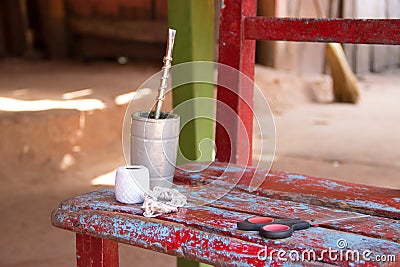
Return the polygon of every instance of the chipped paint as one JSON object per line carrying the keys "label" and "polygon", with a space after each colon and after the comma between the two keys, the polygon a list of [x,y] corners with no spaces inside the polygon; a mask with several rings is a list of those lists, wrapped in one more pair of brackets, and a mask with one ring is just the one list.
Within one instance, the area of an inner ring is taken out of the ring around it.
{"label": "chipped paint", "polygon": [[304,175],[292,174],[288,174],[287,177],[288,178],[292,180],[306,180],[306,177]]}
{"label": "chipped paint", "polygon": [[399,209],[396,207],[392,207],[386,204],[382,204],[366,200],[348,200],[347,203],[356,206],[366,207],[373,210],[385,210],[395,212],[399,212]]}
{"label": "chipped paint", "polygon": [[198,179],[202,177],[201,174],[197,173],[191,173],[190,176],[191,179]]}
{"label": "chipped paint", "polygon": [[259,17],[251,16],[244,19],[245,39],[252,40],[289,41],[314,42],[362,43],[363,44],[375,44],[400,45],[400,34],[398,30],[400,27],[400,19],[318,19],[302,18],[279,18]]}
{"label": "chipped paint", "polygon": [[[207,263],[216,263],[211,260],[216,259],[219,264],[225,262],[231,266],[260,266],[261,262],[256,257],[258,251],[265,245],[272,249],[294,250],[300,251],[312,249],[319,251],[330,248],[336,248],[336,241],[340,238],[344,238],[348,243],[350,249],[361,250],[370,249],[375,253],[387,253],[400,250],[400,244],[387,241],[344,232],[326,229],[319,227],[295,232],[291,238],[280,240],[267,240],[256,234],[235,230],[235,223],[239,218],[243,218],[244,214],[232,211],[223,211],[210,207],[198,207],[181,212],[165,215],[157,219],[150,219],[143,217],[115,213],[111,214],[97,211],[81,210],[66,214],[59,210],[54,216],[54,221],[62,224],[64,228],[76,231],[99,235],[105,238],[112,238],[121,242],[178,256],[190,256]],[[219,218],[222,213],[225,220],[230,222],[224,225]],[[83,223],[76,227],[72,222],[78,219]],[[190,221],[190,227],[185,226]]]}
{"label": "chipped paint", "polygon": [[318,182],[325,187],[330,189],[333,190],[345,191],[351,189],[350,187],[339,183],[335,181],[324,179],[322,179]]}
{"label": "chipped paint", "polygon": [[209,166],[209,169],[218,171],[229,172],[227,173],[237,172],[241,173],[245,172],[245,168],[238,167],[229,165],[227,166],[220,166],[213,165]]}
{"label": "chipped paint", "polygon": [[[226,169],[216,164],[213,168],[209,168],[199,173],[177,171],[178,178],[188,184],[194,180],[195,184],[213,182],[211,193],[202,187],[195,191],[182,187],[184,193],[190,192],[192,200],[207,203],[209,205],[181,208],[178,212],[160,216],[156,218],[146,218],[141,215],[142,211],[139,205],[126,205],[116,202],[113,189],[103,189],[67,200],[52,214],[52,224],[61,228],[115,240],[155,251],[196,259],[202,262],[234,266],[262,266],[266,265],[295,266],[291,263],[273,260],[259,261],[255,256],[261,247],[266,245],[272,249],[295,250],[299,251],[313,249],[321,251],[331,246],[335,249],[337,239],[344,238],[348,243],[349,248],[358,250],[369,249],[375,253],[392,255],[394,251],[400,251],[400,221],[384,217],[385,212],[398,215],[398,197],[389,196],[389,201],[383,202],[384,196],[399,193],[390,189],[378,190],[372,187],[351,187],[349,183],[343,183],[344,191],[336,192],[342,183],[318,183],[319,179],[303,175],[290,174],[282,172],[257,173],[267,178],[268,182],[254,192],[247,191],[247,182],[251,173],[247,173],[236,187],[223,197],[215,201],[214,197],[231,185],[221,177],[211,176]],[[276,218],[290,218],[297,217],[307,220],[313,219],[342,218],[360,214],[332,207],[332,204],[345,201],[346,205],[342,204],[345,209],[374,210],[382,217],[373,216],[362,219],[328,223],[302,231],[295,232],[291,238],[280,240],[272,240],[264,239],[256,233],[237,230],[236,222],[254,215],[267,215]],[[224,174],[226,179],[246,169],[234,165],[233,172]],[[358,198],[367,196],[378,201],[363,201]],[[339,262],[339,266],[351,266],[349,262]],[[303,186],[297,188],[292,185],[299,183]],[[368,262],[356,266],[370,266]],[[292,182],[288,184],[281,179]],[[322,260],[329,263],[327,259]]]}

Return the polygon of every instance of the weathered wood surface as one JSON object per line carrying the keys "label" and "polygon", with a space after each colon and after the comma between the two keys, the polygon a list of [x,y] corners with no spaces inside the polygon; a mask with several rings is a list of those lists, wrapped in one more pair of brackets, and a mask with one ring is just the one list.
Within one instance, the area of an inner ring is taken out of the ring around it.
{"label": "weathered wood surface", "polygon": [[[284,264],[295,266],[294,262],[286,262],[277,258],[264,260],[257,258],[257,253],[267,245],[268,251],[281,249],[301,253],[311,249],[318,254],[329,248],[337,249],[336,242],[341,238],[346,240],[348,244],[347,249],[360,251],[371,250],[374,255],[395,255],[400,258],[400,227],[399,216],[395,219],[375,216],[364,218],[325,224],[305,230],[295,232],[291,238],[279,240],[266,240],[256,233],[237,230],[236,222],[254,215],[268,215],[278,218],[289,218],[298,217],[306,220],[354,216],[358,213],[293,201],[274,199],[259,195],[257,191],[252,193],[235,188],[216,201],[214,196],[229,188],[218,180],[214,186],[204,189],[203,183],[212,182],[220,173],[223,168],[220,164],[197,173],[177,171],[177,181],[185,181],[187,185],[180,187],[181,191],[190,197],[190,201],[208,203],[202,206],[189,206],[182,208],[178,212],[150,219],[143,216],[139,205],[126,205],[116,202],[113,189],[105,189],[73,198],[62,203],[58,209],[53,212],[52,221],[55,226],[81,233],[125,243],[219,266],[279,266]],[[317,262],[308,262],[308,264],[317,264],[321,262],[334,265],[346,266],[396,266],[396,262],[377,263],[364,261],[357,262],[343,260],[333,261],[326,255]],[[240,168],[236,166],[230,168],[224,175],[240,172]],[[295,186],[297,181],[293,177],[286,180]],[[208,173],[213,173],[208,182],[203,176]],[[303,187],[308,188],[307,180],[302,180]],[[391,206],[399,212],[399,204]],[[325,187],[329,192],[329,182]],[[201,186],[193,188],[193,183]],[[202,165],[198,164],[197,169]]]}
{"label": "weathered wood surface", "polygon": [[[317,254],[329,248],[337,249],[336,242],[341,238],[348,242],[348,249],[360,251],[371,250],[376,255],[391,255],[400,251],[400,244],[380,239],[319,227],[297,232],[290,238],[281,240],[268,240],[261,237],[256,233],[236,230],[236,222],[251,215],[249,214],[203,206],[203,207],[182,208],[179,212],[162,216],[156,219],[151,219],[141,216],[142,211],[138,205],[122,205],[116,202],[114,196],[114,191],[110,189],[104,189],[68,201],[53,214],[53,224],[59,227],[77,232],[84,233],[157,251],[221,266],[262,266],[280,262],[276,260],[264,261],[257,258],[257,254],[265,245],[270,249],[290,251],[295,250],[300,252],[313,249]],[[351,266],[351,262],[339,261],[339,266]],[[356,266],[379,266],[368,263],[360,263]],[[328,258],[324,258],[324,262],[333,263]],[[353,221],[354,226],[358,223]]]}
{"label": "weathered wood surface", "polygon": [[[208,202],[208,206],[213,210],[217,209],[242,213],[249,213],[255,215],[270,215],[276,218],[285,218],[298,217],[307,220],[317,219],[316,220],[359,216],[363,214],[333,209],[289,201],[277,200],[259,196],[252,195],[238,191],[233,190],[220,199],[216,200],[213,196],[214,192],[210,192],[210,188],[205,192],[200,192],[193,195],[193,190],[180,188],[181,192],[188,196],[194,201],[201,200],[203,203]],[[353,220],[321,224],[325,228],[354,233],[388,240],[398,242],[400,241],[400,221],[382,217],[371,216],[371,217]],[[81,196],[70,201],[64,202],[61,208],[67,210],[76,210],[89,208],[95,210],[103,210],[122,213],[136,214],[140,214],[143,212],[139,207],[121,204],[117,202],[113,203],[113,192],[109,190],[99,191],[98,195],[93,193]],[[246,218],[252,215],[245,215]],[[82,203],[85,203],[85,207]]]}
{"label": "weathered wood surface", "polygon": [[400,19],[321,19],[299,18],[282,18],[250,17],[244,18],[244,35],[245,39],[254,40],[277,40],[309,42],[330,42],[347,43],[374,44],[400,45]]}
{"label": "weathered wood surface", "polygon": [[[217,93],[216,132],[215,136],[216,148],[216,161],[223,162],[230,162],[243,165],[251,165],[252,159],[252,146],[253,114],[252,110],[253,104],[253,84],[243,78],[237,73],[224,73],[218,72],[218,78],[219,84],[226,84],[226,80],[231,81],[232,86],[226,88],[222,86],[218,86]],[[244,16],[255,16],[257,9],[255,0],[249,1],[231,1],[227,0],[222,2],[219,36],[219,51],[218,62],[229,66],[238,70],[247,76],[251,82],[254,78],[255,40],[245,40],[242,22]],[[228,112],[228,106],[233,112]]]}
{"label": "weathered wood surface", "polygon": [[74,33],[80,35],[86,35],[112,39],[113,40],[132,41],[136,41],[148,43],[161,43],[165,42],[167,29],[167,24],[163,21],[141,21],[121,20],[109,19],[79,18],[72,18],[68,20],[69,26]]}
{"label": "weathered wood surface", "polygon": [[[226,164],[214,162],[209,166],[204,163],[185,165],[184,170],[178,168],[175,175],[175,181],[180,183],[195,184],[209,183],[216,180],[229,185],[230,182],[235,182],[235,188],[256,194],[276,199],[288,200],[322,206],[333,207],[343,210],[356,211],[373,215],[398,219],[400,218],[400,190],[376,187],[333,180],[332,179],[320,178],[279,171],[270,171],[259,169],[253,166],[242,167],[231,163],[227,168]],[[261,181],[261,185],[257,188],[249,186],[255,181],[258,185]],[[192,172],[189,170],[198,170],[205,169],[201,172]]]}
{"label": "weathered wood surface", "polygon": [[74,45],[74,54],[84,59],[101,58],[114,58],[122,56],[137,59],[151,59],[158,60],[163,57],[165,46],[160,43],[127,42],[117,42],[109,38],[102,38],[94,36],[83,35],[75,40]]}

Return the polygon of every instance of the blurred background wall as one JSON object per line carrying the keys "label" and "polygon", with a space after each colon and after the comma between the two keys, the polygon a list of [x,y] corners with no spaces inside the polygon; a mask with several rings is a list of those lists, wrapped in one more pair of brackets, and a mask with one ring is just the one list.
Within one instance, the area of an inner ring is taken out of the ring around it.
{"label": "blurred background wall", "polygon": [[[69,57],[77,57],[82,59],[113,58],[121,56],[149,60],[162,58],[167,22],[167,0],[85,0],[2,0],[0,4],[0,56],[16,56],[43,57],[53,59]],[[324,44],[260,41],[257,47],[257,61],[266,66],[303,73],[326,73],[324,50]],[[325,14],[330,17],[359,18],[400,18],[400,0],[319,0]],[[345,45],[345,50],[354,72],[361,74],[380,71],[400,64],[400,47],[372,45]],[[314,2],[309,0],[259,0],[259,15],[283,17],[318,17]],[[221,0],[216,0],[216,18],[217,20]],[[218,23],[216,23],[216,37],[218,28]]]}
{"label": "blurred background wall", "polygon": [[[284,42],[274,42],[260,41],[257,47],[257,59],[259,63],[279,69],[289,70],[301,73],[322,73],[326,71],[325,67],[324,44]],[[400,18],[400,0],[319,0],[326,17],[337,18]],[[366,45],[361,45],[345,44],[344,47],[349,62],[354,72],[358,74],[365,74],[369,72],[378,72],[383,70],[400,64],[400,47],[396,46]],[[305,0],[259,0],[258,11],[259,15],[267,16],[286,17],[319,17],[315,7],[315,1]]]}

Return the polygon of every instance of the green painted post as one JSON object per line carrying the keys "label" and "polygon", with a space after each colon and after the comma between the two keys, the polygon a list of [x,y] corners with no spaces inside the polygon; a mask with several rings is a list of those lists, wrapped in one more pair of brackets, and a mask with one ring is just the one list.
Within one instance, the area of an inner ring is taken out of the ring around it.
{"label": "green painted post", "polygon": [[[177,31],[175,41],[173,55],[173,64],[176,64],[193,61],[214,61],[214,0],[168,0],[168,14],[169,26]],[[213,161],[213,142],[203,142],[200,151],[199,146],[201,140],[206,139],[214,140],[214,124],[212,120],[201,118],[197,118],[186,125],[182,128],[179,139],[181,153],[178,153],[177,164],[181,165],[191,161]],[[173,89],[173,106],[175,107],[190,99],[195,99],[199,97],[203,97],[214,98],[214,86],[209,84],[197,84],[187,84]],[[199,109],[207,110],[207,116],[213,119],[215,107],[195,100],[189,107],[184,108],[185,111],[190,113],[191,118],[196,118]],[[204,267],[209,265],[189,261],[182,258],[178,258],[177,266],[182,267]],[[208,75],[213,75],[212,70]],[[175,83],[172,76],[172,84]]]}
{"label": "green painted post", "polygon": [[[176,64],[193,61],[214,61],[214,0],[168,0],[168,14],[169,26],[177,31],[176,34],[173,56],[173,64]],[[214,124],[212,120],[203,118],[198,118],[184,125],[181,131],[179,141],[182,154],[178,153],[177,165],[181,165],[191,161],[212,161],[213,142],[209,141],[205,141],[201,143],[201,151],[199,148],[200,141],[204,139],[213,140],[214,134]],[[187,84],[173,89],[173,106],[175,107],[189,99],[195,99],[199,97],[203,97],[214,98],[214,86],[209,84],[194,83],[196,84]],[[189,112],[191,118],[196,118],[199,109],[207,111],[207,116],[213,119],[215,107],[211,105],[205,105],[199,101],[194,101],[190,106],[184,108],[185,112]],[[211,69],[209,75],[213,75]],[[172,76],[172,84],[175,82]]]}

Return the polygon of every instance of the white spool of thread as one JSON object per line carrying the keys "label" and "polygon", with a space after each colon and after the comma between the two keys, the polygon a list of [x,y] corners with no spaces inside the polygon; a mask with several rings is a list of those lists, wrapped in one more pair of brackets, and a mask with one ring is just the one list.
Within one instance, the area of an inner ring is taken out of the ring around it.
{"label": "white spool of thread", "polygon": [[127,166],[119,167],[116,172],[115,183],[115,194],[117,201],[127,204],[136,204],[144,202],[144,194],[148,192],[150,186],[149,173],[148,169],[144,166],[139,165],[137,166]]}

